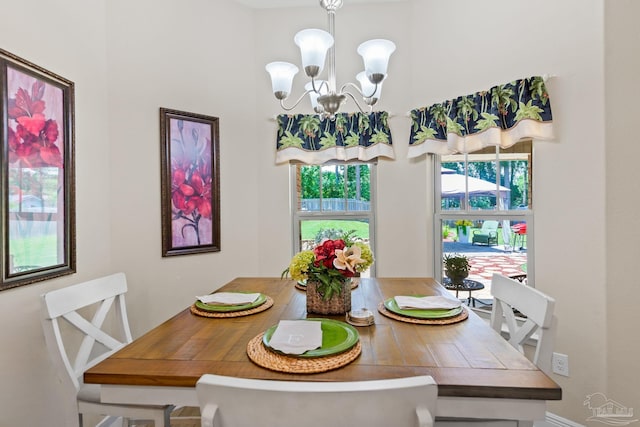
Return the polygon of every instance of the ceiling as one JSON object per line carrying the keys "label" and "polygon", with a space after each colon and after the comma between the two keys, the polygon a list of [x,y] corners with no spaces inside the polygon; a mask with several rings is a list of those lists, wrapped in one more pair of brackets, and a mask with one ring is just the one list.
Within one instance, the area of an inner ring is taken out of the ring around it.
{"label": "ceiling", "polygon": [[[234,0],[239,3],[254,8],[275,8],[284,7],[307,6],[315,6],[320,4],[319,0]],[[390,2],[407,1],[405,0],[345,0],[345,2],[352,3],[373,3]]]}

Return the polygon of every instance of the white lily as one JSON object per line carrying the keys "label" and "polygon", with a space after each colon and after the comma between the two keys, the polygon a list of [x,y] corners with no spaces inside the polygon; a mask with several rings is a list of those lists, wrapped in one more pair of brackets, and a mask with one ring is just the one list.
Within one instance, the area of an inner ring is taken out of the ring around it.
{"label": "white lily", "polygon": [[361,264],[365,262],[361,257],[361,249],[358,245],[354,245],[344,250],[335,250],[335,255],[336,257],[333,262],[334,266],[338,269],[343,270],[347,269],[351,272],[355,273],[355,265]]}

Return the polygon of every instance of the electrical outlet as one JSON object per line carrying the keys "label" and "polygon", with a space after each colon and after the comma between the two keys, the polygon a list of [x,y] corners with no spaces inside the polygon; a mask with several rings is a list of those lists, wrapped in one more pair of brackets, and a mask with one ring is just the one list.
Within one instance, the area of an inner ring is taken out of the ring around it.
{"label": "electrical outlet", "polygon": [[552,358],[552,371],[559,375],[565,376],[569,377],[569,366],[568,355],[557,353],[554,352]]}

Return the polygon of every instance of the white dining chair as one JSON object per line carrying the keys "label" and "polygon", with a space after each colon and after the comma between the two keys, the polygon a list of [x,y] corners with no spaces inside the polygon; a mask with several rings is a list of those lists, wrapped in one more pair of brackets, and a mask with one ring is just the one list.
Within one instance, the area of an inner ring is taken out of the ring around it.
{"label": "white dining chair", "polygon": [[396,379],[347,382],[318,382],[259,380],[204,374],[197,383],[196,390],[201,410],[202,427],[243,427],[247,426],[278,427],[352,427],[358,425],[370,427],[403,426],[432,427],[437,397],[437,386],[431,376],[419,376]]}
{"label": "white dining chair", "polygon": [[170,427],[170,416],[173,406],[144,406],[121,404],[105,404],[100,402],[100,384],[83,384],[83,372],[123,347],[132,341],[125,304],[125,294],[127,290],[127,283],[124,273],[117,273],[43,294],[43,323],[46,341],[53,360],[59,369],[61,379],[69,388],[77,405],[77,414],[68,419],[66,425],[83,425],[83,414],[93,414],[104,417],[99,426],[106,426],[123,421],[130,425],[141,420],[152,421],[156,427]]}
{"label": "white dining chair", "polygon": [[[518,281],[499,274],[494,274],[491,283],[491,292],[494,298],[490,323],[493,329],[500,333],[505,324],[508,335],[508,342],[525,355],[523,344],[534,338],[535,350],[532,360],[543,372],[550,374],[552,355],[557,324],[557,320],[554,314],[555,300],[542,292]],[[527,318],[517,319],[514,313],[514,308]]]}

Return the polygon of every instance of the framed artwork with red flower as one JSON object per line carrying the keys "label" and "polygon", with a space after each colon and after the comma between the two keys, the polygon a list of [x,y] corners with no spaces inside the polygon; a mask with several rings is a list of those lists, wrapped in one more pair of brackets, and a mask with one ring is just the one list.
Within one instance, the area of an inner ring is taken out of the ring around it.
{"label": "framed artwork with red flower", "polygon": [[75,194],[74,171],[74,83],[56,74],[4,50],[0,49],[1,100],[2,124],[0,132],[2,147],[0,154],[0,201],[2,246],[0,268],[0,290],[7,289],[73,273],[76,267],[75,254]]}
{"label": "framed artwork with red flower", "polygon": [[163,108],[160,108],[161,160],[162,257],[220,251],[219,137],[219,119],[215,117]]}

